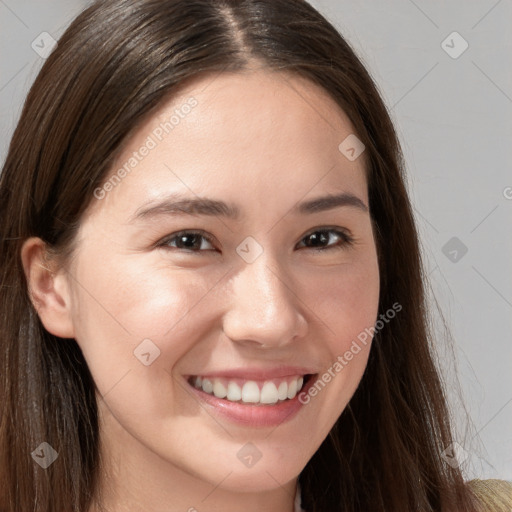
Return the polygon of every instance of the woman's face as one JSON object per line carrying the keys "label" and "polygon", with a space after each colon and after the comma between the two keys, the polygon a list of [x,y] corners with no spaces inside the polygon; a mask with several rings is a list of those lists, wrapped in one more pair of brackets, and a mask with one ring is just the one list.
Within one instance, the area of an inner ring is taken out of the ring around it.
{"label": "woman's face", "polygon": [[[226,490],[265,491],[294,480],[320,445],[357,388],[367,362],[371,338],[362,343],[360,334],[376,323],[379,292],[379,272],[362,157],[355,158],[360,149],[352,138],[339,147],[354,131],[346,115],[322,89],[292,75],[259,70],[238,74],[223,74],[195,80],[164,106],[127,141],[106,185],[97,191],[79,229],[77,250],[69,268],[69,307],[73,330],[97,386],[103,441],[135,471],[147,471],[157,459],[160,471],[167,469]],[[318,199],[346,194],[333,202]]]}

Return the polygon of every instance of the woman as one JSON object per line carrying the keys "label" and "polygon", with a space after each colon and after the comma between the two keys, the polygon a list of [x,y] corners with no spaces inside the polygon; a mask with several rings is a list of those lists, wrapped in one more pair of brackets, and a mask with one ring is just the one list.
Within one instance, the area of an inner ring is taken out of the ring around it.
{"label": "woman", "polygon": [[[467,485],[457,464],[448,464],[442,454],[454,446],[442,385],[432,355],[417,234],[405,186],[399,145],[388,114],[368,73],[336,30],[307,3],[295,0],[240,1],[230,0],[110,0],[94,3],[71,24],[38,76],[28,96],[0,178],[2,415],[1,426],[1,510],[73,511],[275,511],[472,511],[511,506],[505,499],[474,491],[481,481]],[[489,483],[491,492],[507,483]]]}

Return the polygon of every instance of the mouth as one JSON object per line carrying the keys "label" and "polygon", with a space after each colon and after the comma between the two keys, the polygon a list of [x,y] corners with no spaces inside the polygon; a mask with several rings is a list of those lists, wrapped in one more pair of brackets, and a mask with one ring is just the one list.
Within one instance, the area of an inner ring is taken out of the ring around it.
{"label": "mouth", "polygon": [[229,375],[190,375],[185,378],[192,392],[209,412],[219,418],[244,427],[275,427],[290,421],[306,406],[300,399],[301,394],[305,392],[313,385],[315,374],[309,373],[299,373],[284,375],[278,377],[265,374],[263,379],[261,372],[255,372],[251,375],[231,371]]}
{"label": "mouth", "polygon": [[189,376],[188,383],[196,389],[222,400],[240,404],[247,404],[261,406],[266,406],[279,404],[294,399],[297,395],[304,387],[312,376],[311,374],[307,374],[264,380],[246,380],[238,378],[205,377],[201,376]]}

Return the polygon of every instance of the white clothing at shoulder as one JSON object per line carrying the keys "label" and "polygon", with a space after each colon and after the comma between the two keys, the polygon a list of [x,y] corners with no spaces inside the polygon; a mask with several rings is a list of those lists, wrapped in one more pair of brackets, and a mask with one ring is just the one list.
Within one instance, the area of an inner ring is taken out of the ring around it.
{"label": "white clothing at shoulder", "polygon": [[295,499],[294,505],[295,504],[294,508],[294,512],[305,512],[301,507],[301,495],[300,486],[298,482],[297,485],[297,489]]}

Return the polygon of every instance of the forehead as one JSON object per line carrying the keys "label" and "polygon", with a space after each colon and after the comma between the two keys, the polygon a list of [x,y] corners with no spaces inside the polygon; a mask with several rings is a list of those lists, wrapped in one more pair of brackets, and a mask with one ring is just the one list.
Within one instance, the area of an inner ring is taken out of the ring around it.
{"label": "forehead", "polygon": [[185,193],[217,197],[249,208],[252,203],[268,208],[292,205],[302,198],[328,192],[352,192],[368,202],[363,157],[351,162],[339,149],[340,143],[353,134],[354,130],[349,118],[333,99],[319,86],[294,74],[264,70],[253,70],[241,73],[226,73],[204,76],[191,82],[165,103],[135,131],[134,135],[127,140],[109,175],[115,178],[105,198],[98,207],[118,210],[126,218],[142,204],[170,193]]}

